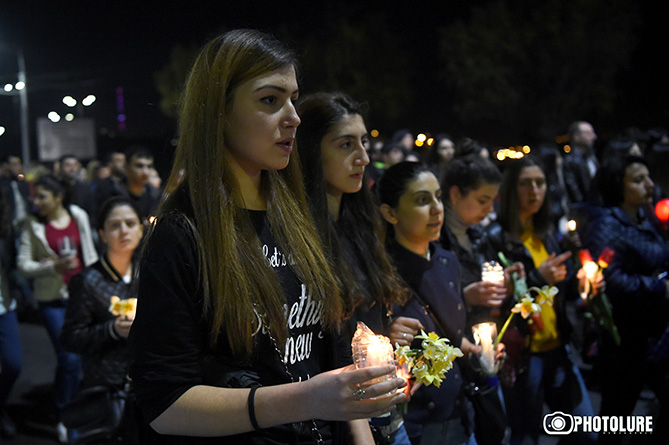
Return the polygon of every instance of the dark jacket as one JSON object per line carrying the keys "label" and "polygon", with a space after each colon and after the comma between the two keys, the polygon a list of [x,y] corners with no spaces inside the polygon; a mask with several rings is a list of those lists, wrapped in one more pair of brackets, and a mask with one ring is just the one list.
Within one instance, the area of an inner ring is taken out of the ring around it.
{"label": "dark jacket", "polygon": [[[436,332],[439,336],[448,338],[452,344],[459,347],[466,327],[466,310],[461,296],[459,263],[454,254],[443,249],[434,242],[431,246],[431,257],[429,261],[396,243],[391,243],[388,248],[389,252],[395,263],[399,274],[406,282],[414,294],[418,293],[446,331],[441,332],[418,299],[414,296],[404,306],[395,308],[393,312],[396,316],[403,316],[419,319],[428,332]],[[409,404],[409,411],[404,417],[408,433],[412,435],[412,426],[435,422],[442,422],[462,415],[461,387],[463,382],[459,363],[457,358],[439,389],[434,386],[423,386],[413,395]],[[411,347],[420,347],[419,339]]]}
{"label": "dark jacket", "polygon": [[110,312],[110,298],[115,295],[122,299],[132,298],[131,285],[124,282],[121,276],[103,255],[99,261],[88,267],[71,279],[69,286],[69,300],[64,324],[61,333],[61,340],[66,349],[82,356],[84,364],[83,386],[103,385],[122,386],[128,373],[129,355],[126,339],[119,337],[114,329],[115,316]]}
{"label": "dark jacket", "polygon": [[615,206],[591,224],[588,231],[582,238],[584,243],[589,249],[595,260],[606,246],[613,249],[615,254],[611,263],[604,271],[606,282],[606,292],[613,306],[614,319],[619,330],[623,344],[635,345],[636,350],[643,350],[643,345],[639,342],[650,337],[657,337],[665,328],[669,319],[669,313],[666,295],[666,279],[659,279],[658,275],[669,270],[669,247],[660,234],[643,214],[639,223],[632,221],[627,214]]}
{"label": "dark jacket", "polygon": [[574,147],[572,151],[565,155],[563,172],[565,185],[571,203],[583,202],[591,200],[592,196],[591,192],[593,179],[589,170],[586,157],[578,148]]}
{"label": "dark jacket", "polygon": [[[446,223],[442,227],[440,242],[443,248],[454,253],[457,258],[460,265],[460,276],[462,289],[473,283],[481,281],[481,270],[483,262],[495,261],[499,262],[497,251],[489,239],[488,233],[479,226],[472,226],[466,231],[472,246],[471,252],[461,247],[456,238]],[[494,314],[489,307],[468,305],[468,326],[483,322],[492,321],[503,323],[504,320],[499,320],[499,316]]]}

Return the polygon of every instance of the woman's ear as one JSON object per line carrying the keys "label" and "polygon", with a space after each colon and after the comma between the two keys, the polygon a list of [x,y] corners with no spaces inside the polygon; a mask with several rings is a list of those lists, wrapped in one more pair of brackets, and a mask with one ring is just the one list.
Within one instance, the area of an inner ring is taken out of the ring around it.
{"label": "woman's ear", "polygon": [[394,210],[387,204],[383,203],[385,204],[381,204],[380,209],[382,215],[385,220],[389,223],[394,225],[398,223]]}
{"label": "woman's ear", "polygon": [[462,196],[462,194],[460,188],[456,185],[452,185],[449,189],[448,193],[449,201],[452,204],[456,203]]}
{"label": "woman's ear", "polygon": [[107,243],[107,241],[105,237],[104,232],[102,229],[98,229],[99,236],[101,241],[103,241],[106,245]]}

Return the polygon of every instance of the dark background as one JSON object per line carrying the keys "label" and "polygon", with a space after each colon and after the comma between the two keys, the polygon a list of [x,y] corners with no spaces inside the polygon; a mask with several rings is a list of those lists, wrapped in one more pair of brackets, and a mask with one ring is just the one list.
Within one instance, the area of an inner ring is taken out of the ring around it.
{"label": "dark background", "polygon": [[[96,121],[99,154],[140,141],[147,144],[168,164],[175,132],[174,105],[191,54],[210,37],[231,28],[252,27],[272,32],[296,49],[300,57],[302,94],[320,90],[340,89],[370,104],[368,127],[378,129],[386,139],[397,129],[473,137],[493,148],[521,144],[552,143],[575,118],[591,121],[603,142],[635,129],[639,135],[653,128],[666,128],[668,117],[666,80],[668,75],[665,15],[651,1],[611,0],[536,1],[524,0],[375,2],[357,1],[320,2],[266,1],[190,1],[0,2],[0,83],[16,82],[16,48],[25,55],[31,125],[32,157],[36,156],[35,119],[55,110],[62,115],[68,111],[60,100],[66,93],[78,98],[94,93],[99,100],[84,113]],[[0,96],[0,124],[8,129],[0,139],[0,149],[20,154],[18,97]],[[117,90],[122,87],[127,129],[119,131],[117,123]]]}

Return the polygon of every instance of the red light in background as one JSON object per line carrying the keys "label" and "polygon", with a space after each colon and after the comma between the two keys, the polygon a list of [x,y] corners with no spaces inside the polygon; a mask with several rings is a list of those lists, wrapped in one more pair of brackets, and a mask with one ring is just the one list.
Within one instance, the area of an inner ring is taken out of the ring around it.
{"label": "red light in background", "polygon": [[655,213],[657,217],[663,225],[666,225],[669,220],[669,197],[661,200],[656,204],[655,209]]}

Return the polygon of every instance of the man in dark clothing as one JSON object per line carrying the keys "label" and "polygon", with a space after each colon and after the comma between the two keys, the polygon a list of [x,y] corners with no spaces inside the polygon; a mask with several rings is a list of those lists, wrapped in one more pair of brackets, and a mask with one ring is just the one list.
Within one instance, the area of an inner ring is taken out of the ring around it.
{"label": "man in dark clothing", "polygon": [[123,181],[114,180],[110,177],[101,182],[96,192],[98,207],[107,199],[111,197],[120,195],[129,197],[137,207],[140,212],[141,219],[145,222],[150,216],[154,215],[161,196],[161,191],[149,183],[151,170],[153,167],[153,155],[147,148],[140,146],[131,146],[126,153],[126,158],[125,177]]}
{"label": "man in dark clothing", "polygon": [[97,210],[95,195],[89,183],[81,179],[80,172],[82,167],[80,161],[73,155],[66,154],[61,157],[59,163],[59,176],[66,188],[70,204],[77,205],[86,211],[89,217],[90,224],[92,228],[96,227],[95,221]]}
{"label": "man in dark clothing", "polygon": [[565,157],[564,166],[564,177],[565,183],[569,197],[571,203],[579,203],[589,200],[592,180],[597,170],[598,164],[594,149],[594,142],[598,138],[591,124],[584,121],[575,121],[568,128],[571,150]]}

